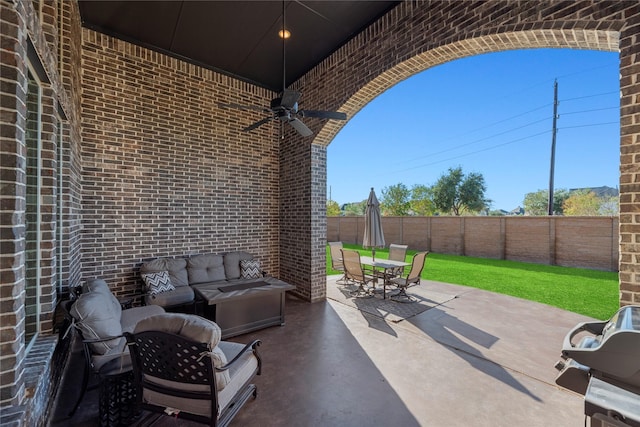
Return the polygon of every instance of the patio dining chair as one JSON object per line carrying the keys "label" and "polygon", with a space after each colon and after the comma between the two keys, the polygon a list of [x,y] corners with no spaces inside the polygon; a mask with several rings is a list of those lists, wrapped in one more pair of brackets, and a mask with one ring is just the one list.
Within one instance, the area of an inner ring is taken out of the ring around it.
{"label": "patio dining chair", "polygon": [[420,284],[421,274],[425,264],[426,256],[430,253],[427,251],[416,253],[413,258],[410,270],[406,277],[399,277],[393,278],[389,281],[398,287],[399,291],[389,297],[395,301],[404,302],[413,302],[414,300],[411,296],[406,293],[406,289],[411,286],[418,285]]}
{"label": "patio dining chair", "polygon": [[[388,259],[396,261],[405,261],[408,245],[390,244],[389,248],[389,252]],[[388,269],[386,274],[390,274],[395,277],[403,275],[404,271],[404,267],[398,267],[394,269]]]}
{"label": "patio dining chair", "polygon": [[341,251],[343,247],[343,242],[329,242],[331,261],[331,269],[342,272],[344,274],[335,282],[338,284],[348,284],[348,280],[345,274],[344,263],[343,265],[342,255]]}
{"label": "patio dining chair", "polygon": [[357,290],[351,292],[351,294],[357,296],[370,294],[369,290],[365,288],[366,285],[374,280],[374,277],[365,273],[362,266],[359,252],[353,250],[341,249],[342,258],[344,266],[346,279],[359,286]]}

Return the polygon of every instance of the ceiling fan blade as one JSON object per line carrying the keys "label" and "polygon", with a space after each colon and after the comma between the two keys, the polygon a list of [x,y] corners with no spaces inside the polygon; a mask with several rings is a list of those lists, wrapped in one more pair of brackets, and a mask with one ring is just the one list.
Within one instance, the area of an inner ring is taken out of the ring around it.
{"label": "ceiling fan blade", "polygon": [[231,103],[219,103],[218,106],[224,108],[230,108],[246,110],[253,110],[267,112],[271,112],[268,108],[256,106],[243,105],[239,104]]}
{"label": "ceiling fan blade", "polygon": [[346,113],[340,112],[331,111],[311,110],[302,110],[298,112],[302,117],[306,117],[321,118],[339,120],[346,120],[347,116]]}
{"label": "ceiling fan blade", "polygon": [[306,137],[312,135],[313,133],[303,122],[296,118],[291,119],[287,122],[301,135]]}
{"label": "ceiling fan blade", "polygon": [[252,124],[243,129],[243,131],[247,132],[257,128],[258,127],[274,119],[271,117],[267,117]]}
{"label": "ceiling fan blade", "polygon": [[293,109],[295,105],[298,101],[301,95],[300,92],[292,90],[285,89],[281,96],[281,100],[280,105],[288,109]]}

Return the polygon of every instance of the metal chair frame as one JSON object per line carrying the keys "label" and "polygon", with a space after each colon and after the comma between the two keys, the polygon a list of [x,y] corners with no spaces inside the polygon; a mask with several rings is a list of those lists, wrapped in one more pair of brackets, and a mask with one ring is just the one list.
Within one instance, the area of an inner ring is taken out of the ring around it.
{"label": "metal chair frame", "polygon": [[370,291],[364,287],[369,283],[373,281],[374,277],[365,273],[362,267],[359,253],[355,250],[341,249],[343,263],[344,265],[346,278],[355,284],[359,285],[358,289],[350,293],[356,296],[371,295]]}
{"label": "metal chair frame", "polygon": [[[413,302],[416,300],[406,293],[406,289],[411,286],[420,285],[421,274],[425,264],[425,260],[429,252],[425,251],[414,254],[410,270],[406,277],[398,277],[391,279],[391,283],[395,284],[400,291],[390,296],[392,300],[400,302]],[[399,299],[401,296],[404,300]]]}
{"label": "metal chair frame", "polygon": [[343,247],[343,242],[329,242],[330,250],[331,261],[331,265],[333,270],[341,271],[344,274],[335,282],[338,284],[349,284],[349,280],[346,275],[341,251]]}

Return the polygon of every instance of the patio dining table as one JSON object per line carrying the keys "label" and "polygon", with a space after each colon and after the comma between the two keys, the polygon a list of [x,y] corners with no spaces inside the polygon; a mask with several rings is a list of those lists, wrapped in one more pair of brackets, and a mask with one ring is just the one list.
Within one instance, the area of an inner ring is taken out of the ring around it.
{"label": "patio dining table", "polygon": [[[399,267],[405,267],[411,264],[403,261],[390,260],[386,259],[374,259],[373,257],[365,256],[361,256],[360,259],[362,265],[369,266],[374,270],[378,269],[383,271],[383,278],[384,276],[383,285],[383,299],[386,299],[386,286],[390,283],[389,278],[388,270],[395,269]],[[375,288],[376,281],[374,281],[374,286]]]}

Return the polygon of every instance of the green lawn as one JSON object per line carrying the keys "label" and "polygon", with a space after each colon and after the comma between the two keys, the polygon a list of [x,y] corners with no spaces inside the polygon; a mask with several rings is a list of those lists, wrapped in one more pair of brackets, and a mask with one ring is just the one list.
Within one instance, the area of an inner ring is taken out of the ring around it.
{"label": "green lawn", "polygon": [[[422,276],[428,280],[468,286],[539,302],[602,320],[607,319],[619,309],[619,296],[618,273],[576,268],[543,265],[521,262],[429,253]],[[371,250],[364,250],[361,246],[344,244],[345,248],[356,249],[363,255],[371,255]],[[331,269],[329,246],[327,246],[327,275],[340,273]],[[388,249],[376,250],[376,256],[387,258]],[[415,251],[409,250],[406,262],[410,262]]]}

